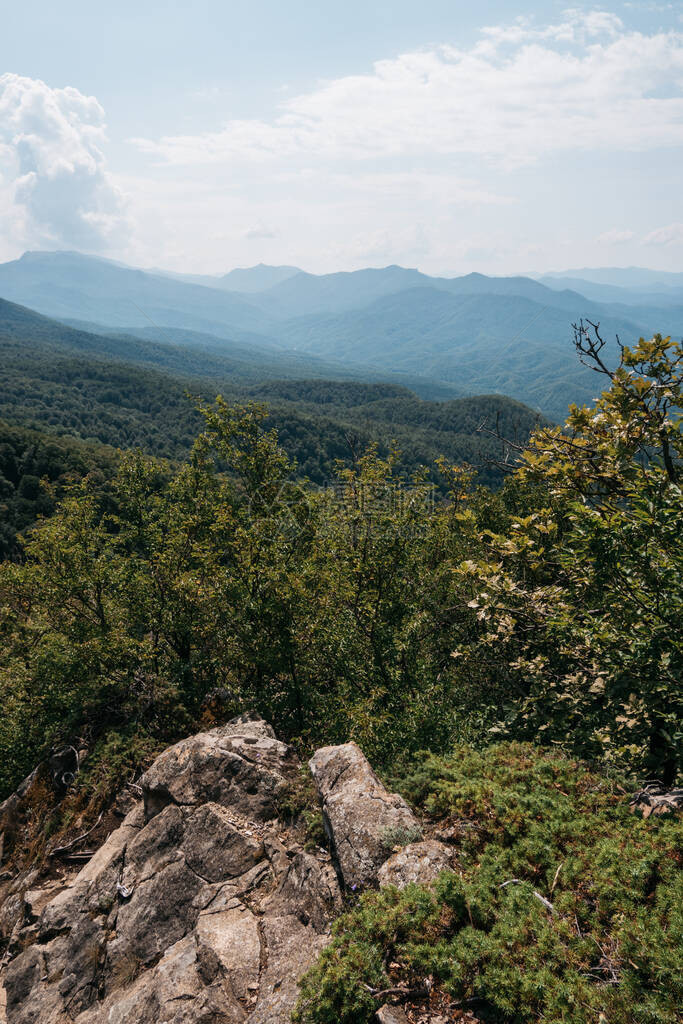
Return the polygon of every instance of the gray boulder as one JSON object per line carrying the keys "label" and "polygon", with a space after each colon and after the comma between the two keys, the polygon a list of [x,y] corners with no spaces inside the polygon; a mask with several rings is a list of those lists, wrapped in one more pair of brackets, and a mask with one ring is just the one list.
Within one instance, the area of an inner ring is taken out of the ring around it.
{"label": "gray boulder", "polygon": [[142,798],[84,867],[56,894],[45,891],[28,875],[8,906],[0,906],[0,921],[27,940],[11,949],[4,975],[5,1006],[0,999],[0,1024],[243,1024],[271,1024],[288,1020],[298,995],[298,979],[329,940],[329,923],[341,908],[341,894],[329,854],[304,852],[296,834],[277,820],[277,802],[283,790],[296,781],[297,763],[290,748],[276,739],[267,723],[247,715],[221,728],[188,739],[164,752],[141,779]]}
{"label": "gray boulder", "polygon": [[346,886],[353,889],[370,886],[376,882],[378,870],[396,845],[404,845],[421,837],[420,824],[406,803],[399,795],[389,793],[375,774],[360,748],[353,742],[342,745],[325,747],[317,750],[309,763],[321,802],[325,829],[333,845],[341,875]]}
{"label": "gray boulder", "polygon": [[660,783],[655,782],[646,785],[631,796],[629,803],[629,807],[632,813],[638,813],[645,819],[651,815],[660,816],[683,814],[683,788],[668,789]]}
{"label": "gray boulder", "polygon": [[453,852],[444,844],[432,839],[408,845],[394,853],[378,870],[378,881],[380,886],[393,885],[400,889],[411,883],[424,884],[431,883],[442,871],[451,868]]}
{"label": "gray boulder", "polygon": [[379,1024],[409,1024],[409,1020],[405,1012],[402,1007],[389,1004],[385,1004],[376,1012],[376,1019]]}
{"label": "gray boulder", "polygon": [[244,724],[245,733],[235,732],[238,726],[233,724],[188,738],[163,752],[141,779],[146,817],[148,821],[171,802],[183,807],[194,807],[207,802],[217,803],[251,820],[267,821],[277,817],[277,798],[286,785],[286,779],[294,763],[294,758],[288,746],[269,735],[270,728],[250,720]]}
{"label": "gray boulder", "polygon": [[316,932],[322,933],[326,932],[329,921],[339,915],[343,909],[340,891],[336,875],[330,859],[306,852],[299,852],[289,864],[277,889],[266,903],[269,914],[285,916],[293,912],[304,925],[311,924]]}

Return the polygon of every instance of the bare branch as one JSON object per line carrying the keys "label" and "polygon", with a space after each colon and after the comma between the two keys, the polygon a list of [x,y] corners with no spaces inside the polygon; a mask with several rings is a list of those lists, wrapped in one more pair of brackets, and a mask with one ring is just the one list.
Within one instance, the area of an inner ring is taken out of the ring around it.
{"label": "bare branch", "polygon": [[101,812],[95,824],[87,831],[74,839],[69,843],[63,846],[56,848],[49,853],[50,858],[61,856],[72,850],[76,846],[86,838],[97,828],[101,821],[104,812]]}
{"label": "bare branch", "polygon": [[[557,914],[552,903],[535,890],[532,890],[534,897],[542,903],[552,914]],[[498,888],[503,888],[513,884],[528,884],[522,879],[513,878],[503,883]]]}

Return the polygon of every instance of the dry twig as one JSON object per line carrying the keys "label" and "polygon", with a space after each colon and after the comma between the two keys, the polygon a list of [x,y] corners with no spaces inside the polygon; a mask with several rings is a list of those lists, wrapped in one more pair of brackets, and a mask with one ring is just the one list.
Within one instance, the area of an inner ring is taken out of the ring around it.
{"label": "dry twig", "polygon": [[71,850],[92,833],[97,828],[101,821],[104,812],[101,812],[97,820],[93,826],[84,833],[74,839],[69,843],[63,846],[56,848],[49,853],[49,857],[53,858],[64,854]]}
{"label": "dry twig", "polygon": [[[557,914],[552,903],[535,890],[532,890],[534,897],[540,901],[552,914]],[[514,884],[525,884],[525,880],[514,878],[516,879],[511,879],[501,884],[498,888],[504,888],[509,885]]]}

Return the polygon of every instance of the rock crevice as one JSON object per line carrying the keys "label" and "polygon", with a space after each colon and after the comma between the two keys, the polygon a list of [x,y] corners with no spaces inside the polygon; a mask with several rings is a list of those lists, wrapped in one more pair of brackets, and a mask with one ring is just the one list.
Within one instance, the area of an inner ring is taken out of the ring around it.
{"label": "rock crevice", "polygon": [[28,919],[29,893],[18,893],[11,958],[4,971],[6,1024],[159,1024],[231,1024],[246,1021],[264,1024],[287,1019],[297,998],[297,980],[328,940],[330,920],[341,910],[341,893],[327,852],[307,853],[277,818],[277,802],[298,769],[292,749],[276,739],[267,723],[245,715],[227,726],[194,736],[166,750],[141,778],[141,799],[80,872]]}
{"label": "rock crevice", "polygon": [[278,819],[278,804],[297,779],[300,767],[292,750],[260,719],[244,715],[223,727],[188,738],[163,752],[140,780],[140,798],[79,873],[65,880],[37,885],[37,873],[25,875],[0,904],[0,932],[11,936],[3,977],[6,1006],[0,998],[0,1024],[274,1024],[288,1020],[298,995],[298,980],[330,939],[330,923],[343,909],[343,890],[430,880],[450,862],[448,848],[434,841],[421,841],[421,825],[400,795],[388,793],[355,743],[320,749],[310,762],[332,851],[304,848],[300,835]]}

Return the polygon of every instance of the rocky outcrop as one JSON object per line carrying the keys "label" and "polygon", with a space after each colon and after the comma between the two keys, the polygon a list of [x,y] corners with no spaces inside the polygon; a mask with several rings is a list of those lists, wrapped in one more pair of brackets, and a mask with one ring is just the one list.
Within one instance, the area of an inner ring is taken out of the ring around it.
{"label": "rocky outcrop", "polygon": [[320,748],[308,762],[320,796],[325,828],[334,848],[340,873],[346,886],[355,889],[376,884],[378,870],[396,845],[401,846],[421,837],[420,824],[404,800],[398,794],[390,794],[377,777],[359,747],[354,743]]}
{"label": "rocky outcrop", "polygon": [[[370,886],[430,881],[451,864],[452,846],[422,837],[420,824],[401,796],[388,793],[355,743],[320,749],[310,761],[333,856],[321,849],[304,849],[299,832],[279,819],[278,808],[299,783],[300,766],[291,748],[277,739],[269,725],[259,718],[242,716],[223,727],[195,735],[167,749],[140,779],[139,798],[119,797],[116,804],[120,822],[80,871],[63,869],[43,878],[36,869],[10,879],[0,893],[0,937],[6,949],[5,965],[0,964],[0,1024],[276,1024],[287,1021],[297,1000],[299,979],[329,940],[331,921],[342,911],[342,886],[354,891]],[[386,1006],[386,1021],[400,1011]]]}
{"label": "rocky outcrop", "polygon": [[288,1020],[297,995],[297,980],[329,939],[329,922],[341,909],[340,887],[328,853],[304,851],[296,836],[277,819],[278,802],[299,769],[291,748],[277,740],[267,723],[247,716],[179,743],[162,754],[141,779],[142,798],[77,876],[57,893],[29,889],[19,892],[6,926],[12,930],[11,959],[5,970],[6,1024],[234,1024],[270,1024]]}
{"label": "rocky outcrop", "polygon": [[6,857],[7,848],[11,843],[17,828],[19,813],[22,803],[34,784],[39,774],[41,765],[19,784],[18,789],[0,804],[0,867]]}

